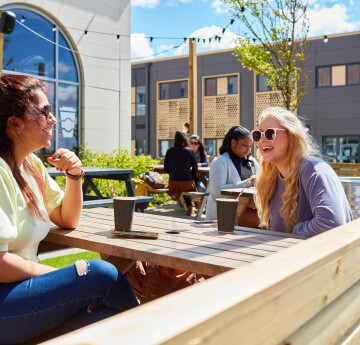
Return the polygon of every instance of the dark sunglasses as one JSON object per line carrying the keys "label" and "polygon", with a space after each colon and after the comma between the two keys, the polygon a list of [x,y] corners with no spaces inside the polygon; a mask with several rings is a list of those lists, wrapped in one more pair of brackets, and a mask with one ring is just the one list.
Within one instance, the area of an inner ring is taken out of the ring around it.
{"label": "dark sunglasses", "polygon": [[46,105],[41,109],[40,110],[41,114],[45,116],[47,121],[49,120],[50,114],[51,112],[52,114],[52,107],[49,103],[48,105]]}
{"label": "dark sunglasses", "polygon": [[269,128],[264,131],[265,132],[258,130],[254,130],[250,133],[252,133],[252,137],[254,141],[255,142],[259,142],[261,139],[262,135],[264,135],[264,138],[268,141],[270,141],[275,140],[277,131],[285,131],[286,129],[273,128]]}
{"label": "dark sunglasses", "polygon": [[193,145],[199,145],[199,142],[190,141],[190,144]]}

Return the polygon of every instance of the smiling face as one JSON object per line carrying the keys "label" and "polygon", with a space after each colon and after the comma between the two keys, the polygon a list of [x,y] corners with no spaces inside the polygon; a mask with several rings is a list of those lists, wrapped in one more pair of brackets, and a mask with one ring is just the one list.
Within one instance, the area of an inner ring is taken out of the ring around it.
{"label": "smiling face", "polygon": [[239,157],[242,158],[244,158],[250,154],[253,141],[251,137],[246,137],[242,139],[240,139],[237,141],[233,139],[231,141],[231,151]]}
{"label": "smiling face", "polygon": [[[260,141],[257,144],[264,161],[275,165],[283,176],[285,171],[284,169],[287,161],[288,155],[289,140],[287,131],[276,131],[276,138],[271,141],[266,140],[262,134]],[[279,121],[271,117],[266,117],[260,122],[259,126],[259,130],[263,132],[269,128],[277,128],[281,129],[285,127],[280,125]]]}

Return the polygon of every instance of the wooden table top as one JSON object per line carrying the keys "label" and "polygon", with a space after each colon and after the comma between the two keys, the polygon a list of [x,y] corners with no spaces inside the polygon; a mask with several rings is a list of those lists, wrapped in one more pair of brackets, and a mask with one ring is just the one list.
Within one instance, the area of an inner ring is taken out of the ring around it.
{"label": "wooden table top", "polygon": [[296,235],[247,228],[235,227],[236,231],[232,233],[222,233],[217,231],[216,225],[211,228],[201,228],[192,226],[192,220],[142,213],[134,213],[133,230],[158,232],[160,237],[156,240],[144,239],[126,239],[117,237],[109,232],[114,226],[113,209],[105,208],[84,209],[77,230],[66,230],[53,226],[45,240],[51,242],[99,252],[129,259],[146,261],[156,264],[190,271],[213,276],[255,261],[298,243],[304,240]]}
{"label": "wooden table top", "polygon": [[221,190],[221,194],[227,196],[237,197],[238,196],[240,192],[242,192],[241,196],[246,197],[253,197],[256,192],[256,188],[254,187],[248,187],[244,189],[243,188],[239,188],[225,189]]}

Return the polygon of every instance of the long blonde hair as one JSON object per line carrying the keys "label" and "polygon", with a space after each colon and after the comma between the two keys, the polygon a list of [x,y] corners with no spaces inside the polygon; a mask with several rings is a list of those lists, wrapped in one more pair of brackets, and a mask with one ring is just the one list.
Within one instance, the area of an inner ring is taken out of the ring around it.
{"label": "long blonde hair", "polygon": [[[281,197],[283,202],[283,205],[279,212],[284,221],[288,232],[292,232],[293,227],[299,222],[297,217],[299,198],[299,180],[300,172],[303,160],[306,156],[321,156],[318,146],[314,140],[307,132],[306,128],[296,115],[284,108],[278,107],[271,107],[264,110],[259,117],[259,123],[267,117],[271,117],[279,122],[280,125],[287,130],[289,143],[287,161],[285,162],[290,173],[284,178],[285,190]],[[257,155],[260,165],[259,171],[257,175],[256,187],[258,192],[255,201],[258,212],[261,227],[269,228],[270,212],[270,201],[274,194],[276,188],[279,171],[274,164],[264,161],[258,149]]]}

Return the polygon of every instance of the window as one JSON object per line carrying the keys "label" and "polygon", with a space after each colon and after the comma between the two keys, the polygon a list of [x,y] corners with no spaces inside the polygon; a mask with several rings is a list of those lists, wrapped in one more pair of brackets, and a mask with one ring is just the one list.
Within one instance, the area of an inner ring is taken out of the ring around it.
{"label": "window", "polygon": [[215,78],[209,78],[205,80],[205,96],[215,96],[217,94],[216,87],[216,83],[217,79]]}
{"label": "window", "polygon": [[228,78],[228,94],[237,94],[238,92],[238,78],[237,76],[233,76]]}
{"label": "window", "polygon": [[317,67],[317,87],[319,88],[324,87],[352,85],[360,84],[360,64],[337,65],[322,67]]}
{"label": "window", "polygon": [[[79,111],[80,107],[80,95],[79,70],[76,56],[70,51],[55,45],[37,36],[20,25],[16,25],[12,35],[6,35],[3,53],[3,74],[20,73],[31,75],[46,82],[47,86],[47,96],[56,116],[57,120],[50,148],[43,148],[39,154],[47,155],[53,153],[57,148],[62,147],[76,151],[80,143],[79,129],[80,121]],[[65,47],[72,49],[65,35],[57,25],[57,30],[52,30],[56,23],[39,11],[32,8],[26,8],[26,5],[10,5],[2,8],[14,12],[17,18],[25,17],[25,25],[50,41]]]}
{"label": "window", "polygon": [[160,140],[159,143],[159,157],[165,157],[166,153],[169,148],[173,146],[174,141],[172,140]]}
{"label": "window", "polygon": [[146,95],[145,86],[137,86],[136,89],[136,111],[135,115],[137,116],[141,116],[145,115],[146,107]]}
{"label": "window", "polygon": [[217,140],[215,139],[205,139],[205,145],[207,148],[207,152],[208,156],[217,156]]}
{"label": "window", "polygon": [[180,83],[180,98],[188,98],[188,82],[186,81]]}
{"label": "window", "polygon": [[177,82],[161,83],[160,86],[160,100],[173,99],[184,98],[188,98],[188,82],[186,81],[180,81],[182,82]]}
{"label": "window", "polygon": [[160,100],[170,99],[169,98],[169,83],[162,83],[164,84],[160,84]]}
{"label": "window", "polygon": [[360,84],[360,64],[353,64],[347,66],[347,84],[351,85],[352,84]]}
{"label": "window", "polygon": [[359,148],[360,136],[335,136],[331,137],[323,137],[323,148],[324,154],[331,160],[329,161],[346,163],[348,162],[353,163],[357,163],[360,161],[359,156]]}
{"label": "window", "polygon": [[330,67],[323,67],[317,69],[317,86],[320,87],[326,87],[331,86],[331,72]]}
{"label": "window", "polygon": [[136,140],[135,144],[136,152],[135,150],[136,155],[145,154],[146,146],[146,140],[144,139],[140,139],[142,140]]}
{"label": "window", "polygon": [[267,75],[257,75],[257,92],[267,92],[272,91],[272,89],[268,84],[267,79]]}

